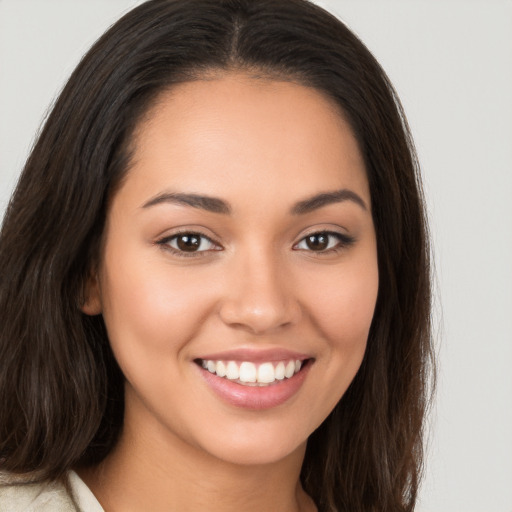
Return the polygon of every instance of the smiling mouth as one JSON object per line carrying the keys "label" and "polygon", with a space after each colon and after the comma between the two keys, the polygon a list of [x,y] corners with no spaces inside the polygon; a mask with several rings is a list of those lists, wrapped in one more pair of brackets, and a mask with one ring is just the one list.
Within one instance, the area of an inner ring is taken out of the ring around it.
{"label": "smiling mouth", "polygon": [[312,359],[298,360],[300,359],[292,359],[281,361],[256,363],[249,361],[228,361],[216,360],[196,359],[194,362],[212,374],[235,383],[245,386],[252,386],[263,387],[277,384],[290,379],[304,368]]}

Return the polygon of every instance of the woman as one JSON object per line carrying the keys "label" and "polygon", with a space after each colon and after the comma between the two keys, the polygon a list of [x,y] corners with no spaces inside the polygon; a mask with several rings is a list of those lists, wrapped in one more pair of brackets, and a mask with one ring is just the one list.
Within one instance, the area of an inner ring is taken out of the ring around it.
{"label": "woman", "polygon": [[129,12],[96,43],[74,72],[53,109],[24,170],[5,217],[0,242],[1,377],[0,466],[5,473],[0,503],[6,509],[161,510],[406,511],[414,508],[422,464],[422,433],[431,355],[429,324],[430,292],[426,227],[413,147],[401,107],[386,76],[362,43],[331,15],[304,0],[152,0]]}

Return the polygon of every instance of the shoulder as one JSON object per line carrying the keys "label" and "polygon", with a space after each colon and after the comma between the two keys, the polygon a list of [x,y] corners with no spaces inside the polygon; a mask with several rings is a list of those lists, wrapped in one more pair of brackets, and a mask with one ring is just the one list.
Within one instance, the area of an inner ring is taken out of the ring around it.
{"label": "shoulder", "polygon": [[0,512],[77,512],[79,511],[71,494],[67,485],[63,482],[31,483],[26,478],[16,477],[4,473],[0,473]]}

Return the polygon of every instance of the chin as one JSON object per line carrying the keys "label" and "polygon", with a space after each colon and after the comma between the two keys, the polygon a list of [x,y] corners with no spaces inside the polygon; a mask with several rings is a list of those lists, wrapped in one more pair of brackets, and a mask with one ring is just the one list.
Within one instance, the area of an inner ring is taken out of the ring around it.
{"label": "chin", "polygon": [[240,466],[245,466],[270,465],[275,464],[290,458],[303,457],[306,445],[306,440],[297,446],[287,446],[277,442],[272,444],[268,444],[264,446],[259,445],[232,446],[227,450],[221,453],[216,450],[215,456],[225,462]]}
{"label": "chin", "polygon": [[277,463],[288,458],[303,457],[307,441],[307,436],[296,431],[294,435],[290,435],[290,429],[281,428],[277,431],[263,422],[255,429],[244,429],[243,425],[237,426],[236,430],[224,431],[224,436],[213,436],[203,440],[199,448],[216,458],[228,463],[244,466],[265,465]]}

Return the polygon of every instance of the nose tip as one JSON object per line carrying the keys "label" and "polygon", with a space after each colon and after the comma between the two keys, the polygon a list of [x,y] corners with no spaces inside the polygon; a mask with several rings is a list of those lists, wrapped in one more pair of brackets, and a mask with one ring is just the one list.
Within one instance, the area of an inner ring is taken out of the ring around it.
{"label": "nose tip", "polygon": [[254,334],[260,334],[279,329],[293,323],[287,314],[285,314],[284,308],[277,308],[273,305],[268,303],[263,306],[255,304],[250,304],[246,302],[234,302],[227,306],[225,305],[221,310],[221,317],[224,322],[232,327],[244,329]]}
{"label": "nose tip", "polygon": [[220,316],[224,323],[233,328],[244,329],[254,334],[262,334],[285,328],[297,322],[301,314],[299,304],[288,286],[283,283],[283,278],[277,279],[271,268],[260,268],[255,272],[251,272],[246,269],[241,275],[235,277],[236,284],[231,286],[220,308]]}

